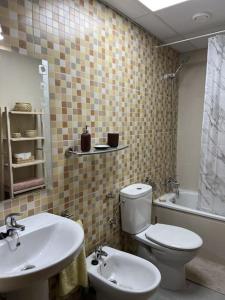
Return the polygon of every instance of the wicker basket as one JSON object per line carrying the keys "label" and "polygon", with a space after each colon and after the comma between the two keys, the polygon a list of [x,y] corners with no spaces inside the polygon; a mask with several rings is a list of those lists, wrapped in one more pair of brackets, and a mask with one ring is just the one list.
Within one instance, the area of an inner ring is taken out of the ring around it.
{"label": "wicker basket", "polygon": [[21,133],[17,132],[16,133],[12,133],[12,137],[15,138],[21,138]]}
{"label": "wicker basket", "polygon": [[31,137],[36,137],[37,135],[37,130],[27,130],[24,132],[24,136],[26,137],[33,138]]}
{"label": "wicker basket", "polygon": [[34,156],[31,156],[29,159],[25,159],[13,157],[13,163],[18,164],[26,163],[34,161]]}
{"label": "wicker basket", "polygon": [[16,111],[29,112],[33,111],[32,110],[32,105],[29,103],[21,102],[20,104],[18,101],[15,105],[14,109],[12,110]]}

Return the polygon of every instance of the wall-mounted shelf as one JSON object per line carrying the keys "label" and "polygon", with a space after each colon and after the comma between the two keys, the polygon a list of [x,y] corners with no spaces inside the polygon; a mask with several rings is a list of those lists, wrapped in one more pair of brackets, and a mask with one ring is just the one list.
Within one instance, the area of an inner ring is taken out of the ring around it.
{"label": "wall-mounted shelf", "polygon": [[117,147],[112,147],[104,150],[100,150],[92,149],[92,150],[88,152],[74,151],[73,148],[68,148],[65,153],[66,157],[68,157],[72,155],[79,156],[84,156],[95,155],[109,153],[123,150],[127,148],[128,148],[128,146],[120,145]]}

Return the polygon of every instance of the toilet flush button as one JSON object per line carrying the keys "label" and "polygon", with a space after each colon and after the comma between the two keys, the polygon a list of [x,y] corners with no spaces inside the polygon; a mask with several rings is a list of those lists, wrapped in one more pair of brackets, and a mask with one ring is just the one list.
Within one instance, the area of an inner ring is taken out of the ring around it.
{"label": "toilet flush button", "polygon": [[139,190],[142,190],[142,187],[138,187],[135,189]]}

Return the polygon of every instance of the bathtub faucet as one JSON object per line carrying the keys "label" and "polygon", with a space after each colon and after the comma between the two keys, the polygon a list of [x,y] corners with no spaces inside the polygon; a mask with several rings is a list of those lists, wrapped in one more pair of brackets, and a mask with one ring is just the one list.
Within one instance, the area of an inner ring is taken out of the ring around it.
{"label": "bathtub faucet", "polygon": [[179,187],[180,185],[178,181],[172,177],[168,177],[170,178],[167,180],[165,185],[170,189],[170,191],[174,192],[175,191],[177,197],[179,197]]}

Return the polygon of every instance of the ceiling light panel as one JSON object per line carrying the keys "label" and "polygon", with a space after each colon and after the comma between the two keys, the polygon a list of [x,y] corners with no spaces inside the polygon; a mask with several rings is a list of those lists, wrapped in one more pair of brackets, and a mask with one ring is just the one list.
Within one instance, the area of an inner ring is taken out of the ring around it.
{"label": "ceiling light panel", "polygon": [[139,2],[140,2],[152,11],[156,11],[178,4],[188,1],[191,1],[189,0],[139,0]]}

